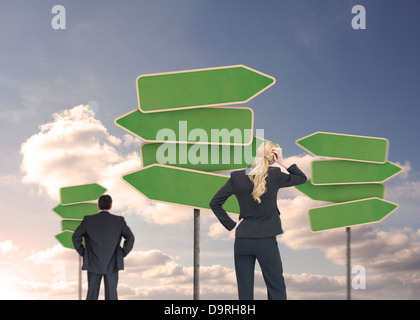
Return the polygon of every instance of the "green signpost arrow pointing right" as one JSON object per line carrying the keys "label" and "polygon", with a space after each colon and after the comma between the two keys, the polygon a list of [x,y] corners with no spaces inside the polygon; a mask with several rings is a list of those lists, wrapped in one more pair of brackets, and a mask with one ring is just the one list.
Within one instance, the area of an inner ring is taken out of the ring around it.
{"label": "green signpost arrow pointing right", "polygon": [[325,160],[321,161],[312,161],[312,178],[314,184],[342,184],[382,182],[399,173],[402,169],[401,167],[388,161],[382,164],[374,163],[369,163],[341,160]]}
{"label": "green signpost arrow pointing right", "polygon": [[173,110],[183,108],[191,108],[240,103],[245,103],[271,86],[275,84],[275,78],[250,68],[243,65],[181,71],[157,74],[142,75],[137,78],[137,88],[140,111],[145,113],[150,112]]}
{"label": "green signpost arrow pointing right", "polygon": [[95,200],[107,190],[96,183],[91,184],[81,185],[61,188],[60,191],[61,204],[65,205],[66,204],[71,204],[78,203]]}
{"label": "green signpost arrow pointing right", "polygon": [[330,229],[374,222],[380,221],[397,209],[399,205],[377,198],[366,199],[353,201],[337,204],[313,208],[309,210],[309,218],[312,231],[318,231]]}

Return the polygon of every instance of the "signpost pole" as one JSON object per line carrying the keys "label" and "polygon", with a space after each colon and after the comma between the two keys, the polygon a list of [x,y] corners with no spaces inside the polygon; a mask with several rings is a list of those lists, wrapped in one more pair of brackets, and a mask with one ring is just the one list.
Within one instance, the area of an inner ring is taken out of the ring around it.
{"label": "signpost pole", "polygon": [[78,292],[79,300],[83,299],[82,298],[82,269],[81,271],[82,263],[82,258],[79,254],[79,271]]}
{"label": "signpost pole", "polygon": [[199,300],[199,288],[200,290],[199,282],[200,250],[200,210],[195,208],[194,209],[194,245],[193,270],[194,268],[193,275],[193,299],[195,300]]}
{"label": "signpost pole", "polygon": [[346,231],[347,239],[346,243],[347,248],[346,250],[346,254],[347,264],[346,262],[347,270],[347,300],[351,300],[351,251],[350,247],[351,235],[351,229],[350,227],[346,227]]}

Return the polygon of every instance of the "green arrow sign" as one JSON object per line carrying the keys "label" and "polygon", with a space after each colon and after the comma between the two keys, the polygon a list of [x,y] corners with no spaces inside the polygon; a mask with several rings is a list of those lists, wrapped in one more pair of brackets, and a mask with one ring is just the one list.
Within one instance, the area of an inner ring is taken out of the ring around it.
{"label": "green arrow sign", "polygon": [[348,202],[309,209],[309,218],[312,231],[317,231],[368,223],[380,221],[397,209],[399,205],[377,198],[370,198],[361,200]]}
{"label": "green arrow sign", "polygon": [[66,204],[78,203],[88,201],[92,201],[98,199],[105,191],[106,193],[106,189],[95,183],[90,184],[82,185],[61,188],[60,190],[61,204],[65,205]]}
{"label": "green arrow sign", "polygon": [[[152,200],[182,205],[190,206],[195,208],[210,209],[209,203],[216,192],[225,184],[229,177],[221,174],[207,173],[190,169],[180,168],[157,164],[153,164],[143,168],[139,171],[124,175],[123,179],[146,197]],[[224,207],[227,212],[234,213],[239,213],[239,205],[235,196],[231,196],[226,202]]]}
{"label": "green arrow sign", "polygon": [[339,160],[326,160],[324,161],[312,161],[312,178],[314,184],[340,184],[363,183],[382,182],[399,173],[403,168],[388,161],[383,164],[373,163],[366,163],[353,161]]}
{"label": "green arrow sign", "polygon": [[119,126],[129,132],[134,134],[144,141],[151,142],[163,142],[167,141],[192,143],[197,141],[203,143],[244,144],[248,144],[252,142],[253,119],[253,113],[252,109],[245,107],[240,108],[228,107],[215,107],[213,108],[203,108],[180,110],[168,112],[150,113],[143,113],[138,110],[134,110],[119,118],[114,122]]}
{"label": "green arrow sign", "polygon": [[64,231],[59,234],[58,234],[54,237],[65,247],[71,249],[75,249],[73,244],[72,239],[73,232],[69,231]]}
{"label": "green arrow sign", "polygon": [[275,84],[275,79],[272,77],[242,65],[235,66],[190,70],[157,74],[142,75],[137,78],[137,89],[139,104],[139,109],[143,112],[150,112],[170,110],[184,108],[205,107],[226,104],[245,103],[271,86]]}
{"label": "green arrow sign", "polygon": [[84,216],[88,215],[92,215],[98,213],[98,205],[95,203],[76,203],[78,204],[66,205],[60,205],[56,206],[53,210],[55,212],[61,217],[65,219],[83,219]]}
{"label": "green arrow sign", "polygon": [[381,184],[360,184],[338,185],[313,185],[309,179],[307,182],[301,185],[294,187],[314,200],[333,202],[344,202],[367,198],[377,197],[378,198],[385,198],[385,185]]}
{"label": "green arrow sign", "polygon": [[388,144],[388,140],[383,138],[379,138],[340,134],[334,133],[318,132],[296,141],[297,144],[309,152],[317,156],[328,157],[350,160],[383,163],[387,161]]}
{"label": "green arrow sign", "polygon": [[82,220],[62,220],[61,223],[62,227],[62,231],[70,231],[74,232],[80,224]]}
{"label": "green arrow sign", "polygon": [[227,171],[243,169],[250,165],[254,161],[256,150],[264,140],[254,136],[253,142],[246,146],[242,146],[191,144],[169,143],[144,143],[141,145],[140,152],[142,162],[142,166],[147,166],[151,164],[157,163],[209,172],[216,171]]}

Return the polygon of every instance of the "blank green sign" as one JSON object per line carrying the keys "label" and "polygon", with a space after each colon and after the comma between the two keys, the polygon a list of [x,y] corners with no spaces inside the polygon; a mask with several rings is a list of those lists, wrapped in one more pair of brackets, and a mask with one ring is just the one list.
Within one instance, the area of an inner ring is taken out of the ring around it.
{"label": "blank green sign", "polygon": [[309,152],[315,155],[325,157],[330,157],[351,160],[373,162],[383,163],[387,160],[388,140],[381,138],[376,138],[360,136],[346,135],[331,133],[318,132],[296,141],[296,143]]}
{"label": "blank green sign", "polygon": [[61,217],[65,219],[77,219],[81,220],[82,219],[87,215],[91,215],[95,214],[99,212],[97,203],[76,203],[78,204],[64,205],[59,205],[52,209],[55,212]]}
{"label": "blank green sign", "polygon": [[384,198],[385,196],[385,185],[381,184],[359,184],[337,185],[313,185],[309,179],[307,182],[301,185],[294,187],[311,198],[311,199],[319,201],[340,202],[344,202],[373,197]]}
{"label": "blank green sign", "polygon": [[58,234],[54,237],[65,247],[71,249],[75,249],[73,244],[72,239],[73,232],[69,231],[64,231],[59,234]]}
{"label": "blank green sign", "polygon": [[[230,176],[222,176],[209,173],[192,171],[185,169],[170,167],[155,164],[147,167],[139,171],[123,176],[123,179],[148,198],[152,200],[167,202],[183,205],[191,206],[195,208],[210,209],[209,203],[218,190],[227,182]],[[239,213],[239,205],[236,198],[233,194],[224,205],[226,211],[232,213]]]}
{"label": "blank green sign", "polygon": [[363,224],[372,222],[376,222],[384,218],[398,207],[396,204],[383,200],[375,198],[366,199],[327,206],[309,209],[309,216],[311,228],[314,231],[318,231],[341,227],[345,227],[353,225]]}
{"label": "blank green sign", "polygon": [[313,184],[338,184],[361,183],[382,182],[397,174],[402,168],[390,162],[387,162],[383,164],[358,162],[354,161],[338,160],[332,160],[330,161],[327,160],[323,161],[312,161],[312,168]]}
{"label": "blank green sign", "polygon": [[141,154],[143,166],[147,166],[156,163],[209,172],[214,171],[227,171],[241,169],[245,168],[253,162],[255,158],[256,150],[264,140],[254,137],[253,142],[246,146],[237,145],[237,146],[222,145],[184,144],[175,143],[171,144],[155,143],[144,143],[141,147]]}
{"label": "blank green sign", "polygon": [[148,113],[142,113],[137,109],[117,119],[116,124],[126,130],[136,135],[146,141],[196,142],[196,141],[222,143],[249,144],[252,140],[253,118],[253,113],[251,109],[247,108],[200,108],[196,109],[187,109],[168,112]]}
{"label": "blank green sign", "polygon": [[276,82],[274,78],[256,71],[244,66],[232,66],[226,67],[196,70],[190,70],[172,73],[146,75],[138,77],[137,81],[139,100],[139,107],[141,111],[146,112],[158,111],[192,107],[207,106],[221,104],[228,104],[247,101]]}
{"label": "blank green sign", "polygon": [[95,183],[92,184],[80,185],[76,186],[66,187],[60,189],[61,204],[66,205],[64,204],[78,203],[88,201],[92,201],[98,199],[100,195],[101,195],[108,190]]}

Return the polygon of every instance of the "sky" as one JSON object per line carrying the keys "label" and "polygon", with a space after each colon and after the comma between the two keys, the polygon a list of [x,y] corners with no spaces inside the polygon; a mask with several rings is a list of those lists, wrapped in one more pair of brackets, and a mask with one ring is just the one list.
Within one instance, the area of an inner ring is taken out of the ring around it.
{"label": "sky", "polygon": [[[298,146],[296,140],[318,131],[387,138],[389,142],[388,159],[402,167],[402,172],[386,182],[386,199],[399,205],[399,209],[378,223],[352,227],[352,266],[361,265],[366,272],[366,289],[352,289],[353,299],[420,299],[420,293],[420,153],[418,148],[420,84],[419,2],[404,0],[352,0],[346,1],[310,0],[239,0],[67,1],[0,0],[0,202],[0,299],[77,299],[78,259],[76,252],[62,247],[54,237],[60,230],[60,217],[51,210],[59,203],[59,188],[66,186],[97,182],[107,188],[114,200],[113,213],[124,216],[136,237],[135,247],[126,260],[126,269],[120,273],[119,299],[192,299],[193,243],[193,208],[149,201],[121,180],[122,175],[140,168],[140,139],[115,125],[115,119],[138,107],[135,81],[138,75],[242,64],[274,77],[276,84],[243,105],[254,110],[254,129],[264,129],[264,137],[280,144],[287,159],[295,162],[310,178],[312,161],[316,158]],[[320,205],[295,189],[279,190],[278,201],[285,233],[277,237],[282,258],[289,299],[346,299],[345,234],[344,228],[312,233],[308,221],[308,209]],[[201,298],[206,299],[237,299],[233,260],[233,234],[223,228],[210,210],[201,210]],[[352,7],[360,4],[366,9],[366,29],[352,29]],[[53,29],[54,5],[64,5],[66,29]],[[266,291],[261,272],[257,266],[254,297],[266,300]],[[83,296],[86,292],[86,272],[83,276]]]}

